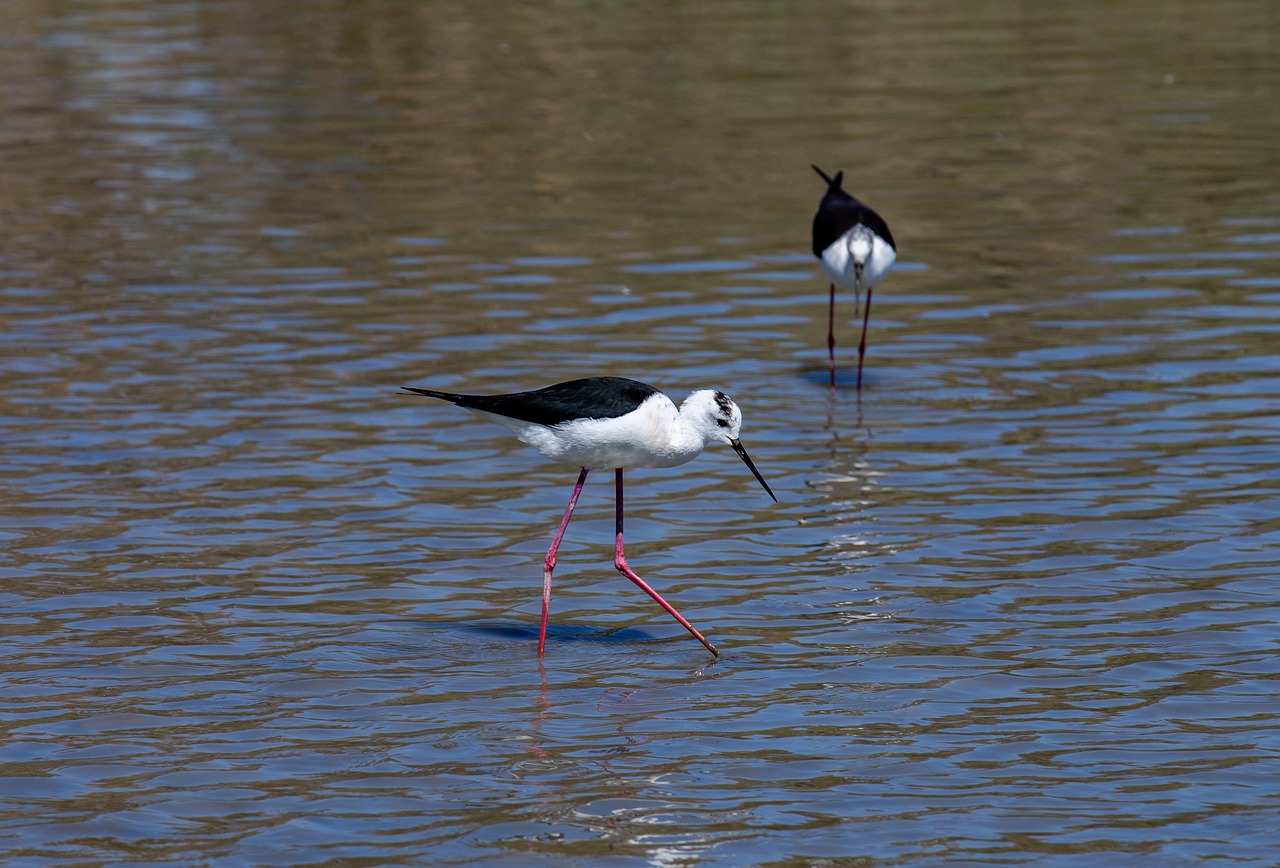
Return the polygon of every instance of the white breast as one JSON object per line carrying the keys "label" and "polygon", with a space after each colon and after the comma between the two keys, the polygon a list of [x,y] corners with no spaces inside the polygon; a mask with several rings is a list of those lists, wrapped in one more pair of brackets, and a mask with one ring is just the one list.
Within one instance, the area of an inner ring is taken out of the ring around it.
{"label": "white breast", "polygon": [[478,412],[482,417],[506,426],[523,442],[536,449],[547,458],[570,466],[600,469],[678,466],[693,459],[704,449],[705,441],[689,430],[673,403],[664,394],[656,393],[648,398],[635,410],[620,417],[577,420],[549,426]]}
{"label": "white breast", "polygon": [[896,250],[863,224],[858,224],[828,246],[822,253],[821,264],[824,272],[830,281],[838,285],[849,288],[857,286],[864,288],[877,286],[896,260]]}

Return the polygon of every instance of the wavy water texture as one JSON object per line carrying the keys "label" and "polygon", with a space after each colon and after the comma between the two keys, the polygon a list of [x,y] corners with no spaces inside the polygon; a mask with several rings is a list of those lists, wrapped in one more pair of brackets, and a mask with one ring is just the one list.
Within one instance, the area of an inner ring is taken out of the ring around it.
{"label": "wavy water texture", "polygon": [[[748,4],[508,8],[429,2],[10,3],[4,12],[0,208],[0,859],[7,864],[937,865],[1271,864],[1280,845],[1275,581],[1280,538],[1280,223],[1277,13],[1267,4],[912,5]],[[576,477],[461,409],[396,393],[399,385],[494,393],[598,374],[637,377],[674,395],[718,386],[744,408],[743,441],[781,500],[773,505],[728,448],[679,468],[627,474],[629,562],[721,648],[717,661],[612,568],[612,479],[593,474],[559,555],[547,657],[535,658],[543,554]],[[839,298],[840,390],[826,390],[826,285],[809,250],[809,222],[822,190],[807,164],[836,170],[892,223],[901,258],[875,295],[864,393],[854,392],[854,299]]]}

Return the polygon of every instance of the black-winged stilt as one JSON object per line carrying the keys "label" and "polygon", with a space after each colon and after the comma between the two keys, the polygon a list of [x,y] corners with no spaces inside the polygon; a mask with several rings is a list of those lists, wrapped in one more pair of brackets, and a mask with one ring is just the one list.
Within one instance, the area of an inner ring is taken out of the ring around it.
{"label": "black-winged stilt", "polygon": [[724,441],[734,449],[773,500],[777,500],[738,439],[743,415],[734,401],[722,392],[708,389],[692,392],[678,409],[667,396],[647,384],[625,378],[594,377],[570,381],[535,390],[501,395],[467,395],[403,386],[407,392],[449,401],[512,430],[518,438],[552,460],[581,468],[578,480],[544,561],[544,580],[538,654],[544,654],[548,623],[551,580],[557,553],[590,468],[614,468],[616,473],[616,519],[615,568],[661,605],[716,657],[716,648],[663,598],[631,570],[625,559],[623,540],[623,470],[627,468],[670,467],[683,464],[698,456],[711,441]]}
{"label": "black-winged stilt", "polygon": [[859,352],[857,390],[861,388],[867,329],[873,288],[881,281],[896,259],[896,248],[888,226],[878,213],[842,189],[843,171],[838,172],[833,179],[814,164],[813,169],[829,184],[813,221],[813,252],[820,260],[822,268],[830,282],[829,321],[828,345],[831,389],[835,389],[834,327],[835,289],[837,285],[855,290],[855,305],[864,286],[867,292]]}

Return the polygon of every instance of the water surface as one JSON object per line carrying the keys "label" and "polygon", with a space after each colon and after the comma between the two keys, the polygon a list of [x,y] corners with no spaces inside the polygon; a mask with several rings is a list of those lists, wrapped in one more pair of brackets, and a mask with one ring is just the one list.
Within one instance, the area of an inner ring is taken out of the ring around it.
{"label": "water surface", "polygon": [[[768,4],[487,11],[451,3],[16,3],[7,6],[0,88],[0,365],[1,852],[7,864],[1035,864],[1269,864],[1280,845],[1275,580],[1280,527],[1280,220],[1277,16],[1265,3],[1082,5],[1059,8]],[[612,569],[612,475],[591,475],[557,567],[548,655],[535,658],[541,559],[576,476],[456,407],[395,393],[400,384],[494,393],[595,374],[635,376],[672,393],[723,387],[744,407],[743,440],[781,501],[773,505],[727,448],[682,468],[627,474],[629,562],[723,650],[717,661]],[[825,389],[825,286],[808,248],[809,221],[823,188],[808,163],[837,171],[894,226],[900,263],[875,295],[865,391],[853,390],[854,303],[841,297],[840,390]]]}

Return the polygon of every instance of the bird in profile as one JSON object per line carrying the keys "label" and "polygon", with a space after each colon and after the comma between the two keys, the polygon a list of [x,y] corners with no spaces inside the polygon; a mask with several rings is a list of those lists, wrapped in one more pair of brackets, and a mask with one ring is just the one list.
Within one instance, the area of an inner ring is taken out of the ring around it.
{"label": "bird in profile", "polygon": [[652,386],[630,379],[611,377],[588,377],[529,391],[495,395],[469,395],[404,386],[406,392],[449,401],[510,429],[518,439],[552,460],[581,468],[568,504],[544,560],[544,578],[538,656],[544,655],[548,625],[552,574],[558,550],[590,469],[615,469],[616,501],[615,567],[669,613],[715,656],[720,653],[699,631],[632,570],[625,559],[623,537],[623,469],[678,466],[694,459],[712,442],[728,442],[773,500],[777,500],[738,439],[743,415],[735,402],[720,390],[705,389],[692,392],[678,409],[670,399]]}
{"label": "bird in profile", "polygon": [[821,200],[813,222],[813,250],[830,282],[828,347],[831,391],[836,390],[834,325],[836,286],[854,289],[856,306],[865,287],[866,299],[859,352],[857,390],[861,389],[867,330],[873,288],[880,282],[896,260],[896,247],[888,225],[878,213],[846,192],[842,187],[843,171],[838,172],[834,179],[814,164],[813,168],[829,186]]}

